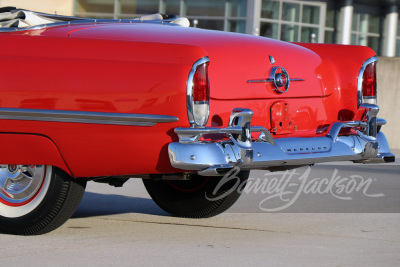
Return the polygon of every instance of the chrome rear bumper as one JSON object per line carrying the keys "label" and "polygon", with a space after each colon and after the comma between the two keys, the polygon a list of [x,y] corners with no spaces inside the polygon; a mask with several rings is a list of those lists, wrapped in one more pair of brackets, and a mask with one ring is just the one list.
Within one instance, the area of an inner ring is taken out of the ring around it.
{"label": "chrome rear bumper", "polygon": [[[375,118],[379,110],[376,105],[364,104],[360,106],[365,110],[367,121],[338,122],[333,124],[326,136],[307,138],[286,138],[274,139],[267,129],[259,126],[251,127],[250,123],[253,113],[250,109],[236,109],[232,111],[229,126],[225,128],[176,128],[175,130],[181,141],[169,144],[169,153],[170,161],[173,167],[190,171],[198,171],[199,175],[209,176],[222,175],[237,165],[242,169],[270,169],[278,167],[292,167],[332,161],[350,161],[362,163],[377,163],[392,162],[396,159],[390,152],[389,146],[385,136],[382,132],[377,133],[377,126],[385,124],[384,120]],[[224,133],[231,140],[215,142],[203,142],[199,141],[203,134]],[[363,128],[362,132],[357,130],[358,135],[338,136],[341,128],[356,128]],[[251,140],[251,132],[261,132],[258,140]]]}

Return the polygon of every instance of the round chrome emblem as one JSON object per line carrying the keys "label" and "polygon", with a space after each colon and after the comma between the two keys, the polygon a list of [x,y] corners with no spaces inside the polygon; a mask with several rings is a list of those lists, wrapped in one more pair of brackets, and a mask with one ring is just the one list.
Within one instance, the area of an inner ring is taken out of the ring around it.
{"label": "round chrome emblem", "polygon": [[273,67],[270,74],[270,79],[273,80],[274,86],[275,86],[275,90],[279,93],[283,93],[287,91],[288,90],[290,81],[289,76],[286,70],[282,67]]}

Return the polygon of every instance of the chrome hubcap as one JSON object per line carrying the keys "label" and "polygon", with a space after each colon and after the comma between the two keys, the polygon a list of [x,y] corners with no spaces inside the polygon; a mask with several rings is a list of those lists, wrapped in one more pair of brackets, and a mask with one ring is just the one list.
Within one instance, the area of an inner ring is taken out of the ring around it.
{"label": "chrome hubcap", "polygon": [[45,169],[46,169],[44,165],[0,165],[0,198],[7,203],[13,204],[17,204],[25,202],[31,200],[36,194],[39,190],[43,183],[45,175]]}

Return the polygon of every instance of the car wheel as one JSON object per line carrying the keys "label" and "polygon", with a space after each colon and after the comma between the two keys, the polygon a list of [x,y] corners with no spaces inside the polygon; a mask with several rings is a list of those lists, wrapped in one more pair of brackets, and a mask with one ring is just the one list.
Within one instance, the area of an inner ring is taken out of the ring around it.
{"label": "car wheel", "polygon": [[44,234],[57,228],[67,221],[73,214],[81,201],[86,185],[86,181],[78,181],[74,180],[67,174],[61,170],[52,166],[38,165],[0,165],[0,232],[8,234],[27,235]]}
{"label": "car wheel", "polygon": [[239,198],[249,176],[249,170],[235,173],[229,173],[223,177],[207,177],[196,175],[189,180],[177,181],[161,180],[143,179],[143,182],[149,194],[158,206],[173,216],[191,218],[205,218],[217,215],[225,211],[233,205]]}

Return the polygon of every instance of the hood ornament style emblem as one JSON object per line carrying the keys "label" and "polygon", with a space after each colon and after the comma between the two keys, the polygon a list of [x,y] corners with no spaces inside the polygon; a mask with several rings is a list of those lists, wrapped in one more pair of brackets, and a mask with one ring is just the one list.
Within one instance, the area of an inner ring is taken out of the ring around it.
{"label": "hood ornament style emblem", "polygon": [[[271,83],[273,84],[275,88],[274,88],[277,93],[282,93],[286,92],[289,88],[290,81],[291,82],[304,81],[304,79],[294,78],[290,79],[287,71],[282,67],[277,66],[272,68],[269,78],[265,79],[255,80],[248,80],[247,83]],[[270,55],[270,59],[273,59]],[[271,65],[272,63],[273,65],[272,60],[271,60]]]}
{"label": "hood ornament style emblem", "polygon": [[275,64],[275,60],[273,56],[269,55],[269,58],[270,62],[272,65]]}

